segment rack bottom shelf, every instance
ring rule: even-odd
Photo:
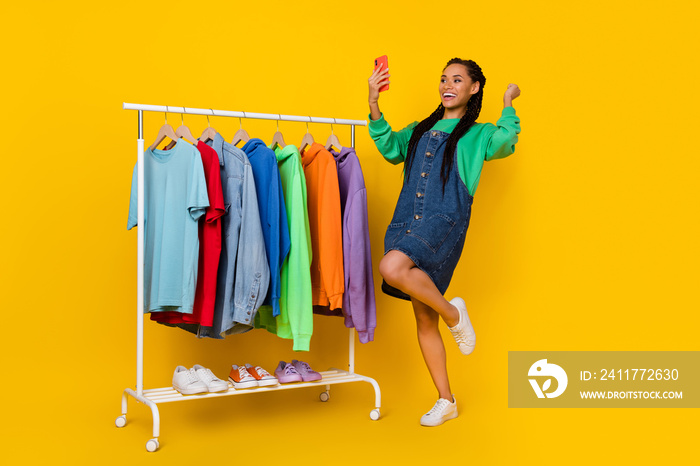
[[[159,447],[158,441],[160,425],[158,404],[170,402],[194,400],[226,396],[250,394],[273,391],[325,386],[325,391],[320,394],[321,401],[328,401],[330,385],[343,383],[362,382],[370,383],[375,390],[375,407],[370,413],[370,418],[377,421],[380,415],[381,399],[381,394],[378,384],[374,379],[359,374],[338,369],[332,368],[327,371],[320,372],[322,379],[317,381],[285,384],[279,384],[275,386],[251,388],[247,389],[235,389],[230,381],[228,390],[224,392],[200,394],[196,395],[182,395],[171,387],[167,387],[143,390],[142,395],[129,388],[124,390],[122,398],[122,415],[115,420],[116,427],[122,427],[126,426],[127,402],[128,395],[150,407],[153,415],[153,438],[148,441],[146,447],[148,451],[156,451]]]
[[[214,393],[209,393],[193,395],[182,395],[171,387],[143,390],[144,397],[158,404],[169,402],[193,400],[217,397],[248,394],[282,390],[304,388],[342,383],[346,383],[364,381],[368,381],[368,378],[357,374],[330,368],[330,370],[321,372],[322,378],[321,380],[310,382],[301,382],[285,384],[279,384],[275,386],[261,387],[257,387],[245,389],[235,389],[229,380],[229,391]]]

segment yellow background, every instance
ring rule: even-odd
[[[446,462],[465,464],[542,464],[559,457],[565,464],[685,463],[695,452],[697,410],[519,410],[507,408],[507,350],[698,350],[698,178],[697,15],[690,1],[486,2],[356,2],[14,2],[3,5],[1,125],[3,133],[1,198],[3,202],[1,279],[5,334],[2,339],[3,451],[12,464],[67,459],[79,464],[300,463],[319,462],[360,464]],[[368,420],[374,394],[368,383],[332,387],[330,403],[320,403],[313,389],[162,405],[161,451],[149,455],[143,446],[152,433],[150,411],[131,400],[127,427],[115,429],[122,389],[135,383],[136,232],[126,230],[131,171],[136,158],[137,112],[121,110],[121,102],[367,119],[367,83],[374,57],[388,54],[393,83],[379,104],[395,129],[426,116],[438,105],[437,83],[444,64],[453,56],[475,59],[487,77],[481,121],[497,121],[508,82],[518,83],[523,95],[514,102],[523,127],[514,157],[485,164],[462,259],[447,295],[465,297],[479,339],[474,355],[462,357],[443,328],[453,391],[459,401],[460,417],[436,429],[420,428],[418,420],[437,398],[420,354],[410,305],[377,292],[378,324],[375,343],[357,347],[357,371],[378,379],[384,396],[381,421]],[[291,353],[291,343],[259,331],[220,341],[199,341],[184,332],[145,322],[145,387],[169,386],[175,365],[203,364],[225,378],[229,365],[249,362],[273,369],[278,361],[300,357],[319,369],[347,364],[347,334],[339,319],[318,317],[310,353]],[[375,276],[383,239],[400,187],[400,168],[384,163],[364,128],[357,129],[357,148],[367,183]],[[272,138],[275,122],[246,120],[243,125],[253,137]],[[163,114],[145,114],[145,139],[149,145],[163,121]],[[306,129],[303,123],[280,123],[287,142],[298,143]],[[238,120],[212,117],[212,123],[228,140],[238,128]],[[196,135],[206,126],[206,117],[184,117]],[[309,125],[313,135],[323,142],[331,132],[328,125]],[[337,128],[341,142],[349,145],[349,128]]]

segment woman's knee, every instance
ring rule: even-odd
[[[380,273],[386,282],[390,285],[394,286],[400,283],[403,276],[413,263],[405,255],[396,251],[390,251],[380,260],[379,269]]]
[[[392,256],[386,255],[381,259],[379,266],[379,271],[382,276],[387,283],[392,286],[397,283],[398,279],[398,269],[396,265],[396,261],[393,260]]]

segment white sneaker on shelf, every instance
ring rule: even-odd
[[[209,392],[218,392],[227,391],[229,387],[228,381],[224,381],[218,378],[213,374],[211,370],[200,365],[196,364],[192,369],[193,369],[197,376],[206,386]]]
[[[446,421],[456,418],[458,415],[456,400],[453,395],[453,400],[451,403],[448,399],[441,398],[436,402],[432,409],[421,417],[420,422],[421,426],[437,426],[442,424]]]
[[[199,379],[197,375],[193,369],[188,369],[183,366],[177,366],[174,373],[172,385],[174,389],[184,395],[189,395],[209,392],[208,391],[207,385]]]
[[[468,355],[473,352],[475,345],[475,333],[471,323],[467,312],[466,305],[462,298],[456,297],[449,302],[459,310],[459,321],[457,325],[453,327],[448,327],[452,335],[457,343],[460,350],[463,354]]]

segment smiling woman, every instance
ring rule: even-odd
[[[378,68],[369,79],[370,134],[385,159],[394,164],[404,162],[404,181],[401,193],[385,238],[385,254],[378,267],[384,279],[382,290],[391,296],[411,301],[416,319],[420,347],[440,398],[432,409],[421,418],[421,425],[436,426],[457,416],[457,404],[451,391],[447,374],[445,350],[438,327],[440,317],[447,324],[462,353],[468,355],[475,349],[475,334],[463,299],[457,297],[448,302],[444,297],[461,254],[470,218],[473,199],[484,161],[508,156],[514,152],[520,126],[511,101],[521,93],[517,85],[509,84],[504,95],[504,109],[497,125],[476,122],[481,110],[485,78],[480,67],[474,61],[455,58],[448,62],[442,73],[439,88],[441,103],[429,117],[394,133],[378,108],[379,88],[389,82],[388,69]]]

